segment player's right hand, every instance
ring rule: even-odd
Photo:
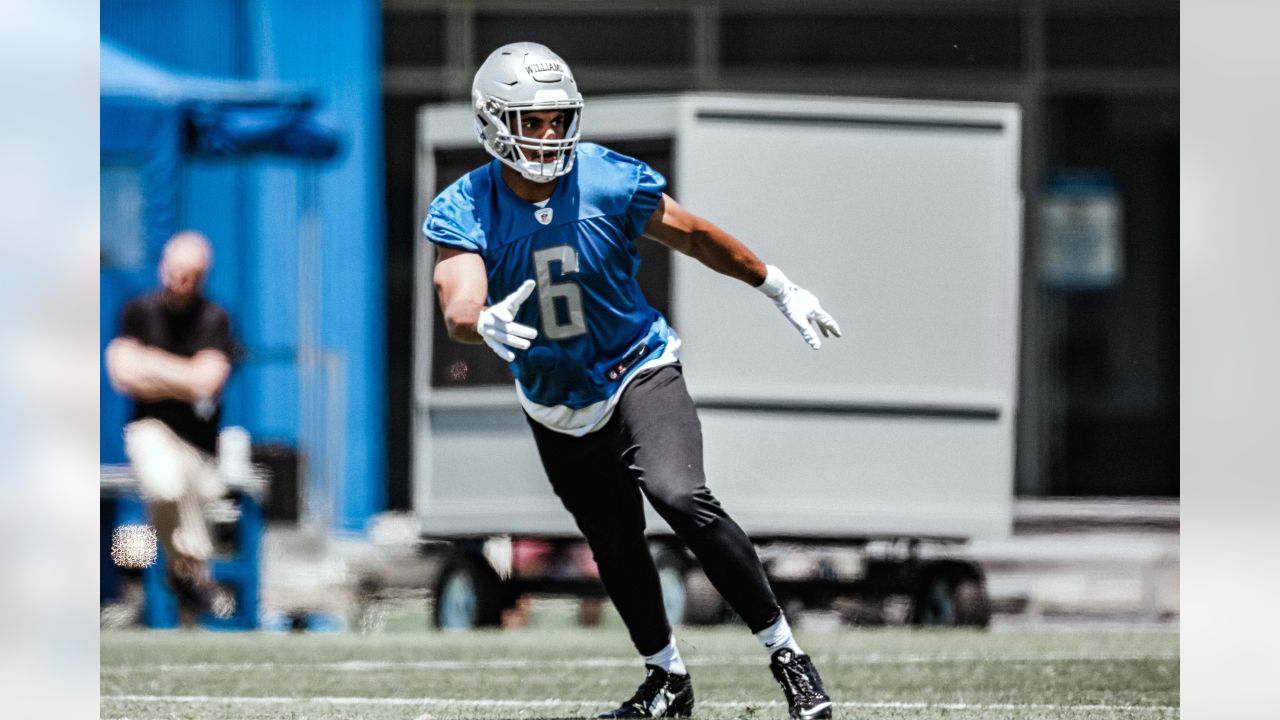
[[[482,310],[477,321],[476,329],[486,343],[499,357],[508,362],[515,360],[513,349],[525,350],[531,346],[530,340],[537,338],[537,329],[514,322],[514,318],[520,306],[531,294],[535,286],[534,280],[528,279],[517,290],[499,302]]]

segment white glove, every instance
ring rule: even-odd
[[[801,334],[806,342],[815,350],[821,347],[821,342],[815,329],[820,330],[823,336],[841,335],[838,325],[834,319],[822,309],[817,298],[811,293],[795,285],[775,266],[767,264],[767,275],[765,280],[757,289],[772,299],[781,312]]]
[[[537,338],[537,329],[514,322],[514,318],[520,306],[531,294],[535,285],[534,280],[528,279],[517,290],[499,302],[482,310],[477,321],[476,329],[490,348],[505,361],[510,362],[516,358],[512,348],[523,350],[530,348],[530,340]]]

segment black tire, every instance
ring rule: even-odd
[[[964,579],[955,585],[953,591],[955,607],[955,624],[959,626],[985,628],[989,626],[992,614],[990,598],[984,583],[975,579]]]
[[[459,550],[453,552],[441,568],[433,585],[433,604],[432,621],[437,629],[466,629],[498,626],[501,622],[502,610],[509,604],[502,580],[483,557],[471,552]]]
[[[988,627],[991,616],[990,599],[983,582],[978,578],[972,576],[972,569],[961,566],[935,568],[925,573],[913,601],[912,624],[923,626]]]

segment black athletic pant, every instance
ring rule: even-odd
[[[753,545],[706,486],[703,467],[701,426],[678,364],[643,371],[626,388],[607,425],[581,438],[557,433],[529,419],[544,468],[554,490],[574,518],[592,550],[604,586],[627,627],[639,653],[651,656],[666,646],[672,631],[665,615],[658,575],[645,541],[642,493],[699,560],[709,580],[754,633],[769,627],[781,613]]]

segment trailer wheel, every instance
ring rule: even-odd
[[[685,623],[688,596],[686,578],[690,563],[683,552],[665,543],[656,543],[649,546],[658,575],[662,593],[663,604],[669,623],[673,626]]]
[[[912,616],[913,624],[927,626],[949,626],[988,627],[991,615],[989,596],[982,581],[959,568],[937,568],[925,576],[915,599]]]
[[[954,587],[953,594],[955,609],[955,624],[961,626],[985,628],[990,624],[991,616],[991,608],[990,597],[984,584],[977,580],[971,579],[963,579]]]
[[[442,567],[434,584],[434,597],[433,622],[437,629],[466,629],[499,625],[506,598],[501,579],[483,557],[464,551],[455,551]]]

